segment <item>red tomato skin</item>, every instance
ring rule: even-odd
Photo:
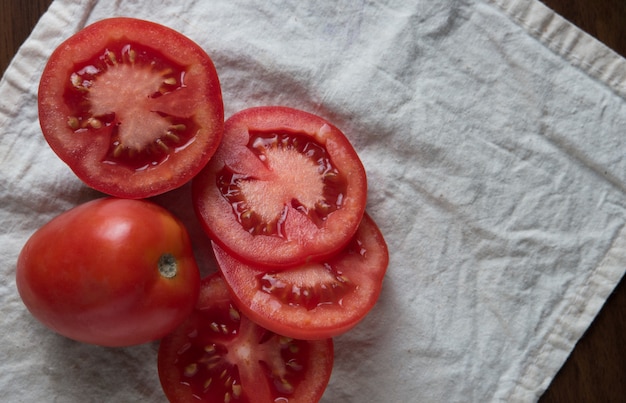
[[[126,346],[144,343],[163,337],[183,321],[193,309],[199,290],[200,276],[186,229],[180,221],[163,208],[147,201],[107,198],[87,202],[56,217],[40,228],[29,238],[18,257],[16,273],[17,289],[24,303],[33,316],[46,326],[64,336],[82,342],[106,346]],[[165,254],[169,254],[176,260],[177,270],[175,277],[167,278],[159,273],[159,259]]]
[[[38,94],[38,109],[40,125],[44,136],[51,148],[85,184],[103,193],[117,197],[137,199],[151,197],[179,187],[186,183],[204,167],[219,145],[223,134],[224,110],[220,82],[213,62],[201,47],[183,35],[167,27],[151,22],[132,18],[116,17],[98,21],[84,28],[64,41],[51,55],[42,73]],[[175,109],[182,116],[193,118],[198,127],[193,135],[194,140],[173,152],[163,161],[143,169],[133,169],[117,164],[103,163],[110,146],[111,136],[104,127],[99,134],[79,135],[68,125],[68,120],[75,113],[64,98],[71,81],[71,76],[77,65],[87,63],[102,53],[112,42],[121,40],[158,50],[163,56],[185,68],[185,84],[175,99],[168,107],[175,105]],[[141,126],[146,122],[130,122]],[[124,96],[120,94],[118,99],[123,100]]]
[[[193,389],[200,387],[213,374],[213,384],[223,382],[224,374],[230,378],[232,372],[226,371],[219,376],[223,368],[232,364],[237,369],[238,377],[237,381],[242,387],[240,397],[228,401],[247,403],[281,402],[286,403],[310,403],[319,401],[329,383],[334,360],[334,347],[332,339],[309,341],[301,341],[309,351],[308,358],[301,369],[296,371],[298,383],[293,393],[285,395],[276,395],[276,391],[267,378],[267,372],[273,373],[272,369],[277,369],[276,373],[281,373],[284,368],[270,368],[274,365],[281,365],[275,354],[276,339],[283,337],[267,331],[242,315],[237,321],[240,322],[237,331],[211,331],[211,325],[220,324],[221,319],[214,315],[217,311],[228,317],[232,299],[219,273],[214,273],[202,280],[200,294],[194,312],[174,331],[161,340],[158,357],[158,369],[160,381],[168,400],[173,403],[194,401],[212,403],[217,403],[227,401],[222,394],[213,392],[201,396],[193,394]],[[186,376],[182,368],[189,364],[185,360],[185,354],[195,349],[201,353],[203,345],[213,345],[228,353],[215,363],[217,370],[209,370],[207,377],[199,380]],[[208,356],[196,356],[197,363],[203,363]],[[235,352],[241,348],[250,354],[239,355]],[[207,315],[205,311],[212,312]]]
[[[209,163],[193,180],[193,196],[196,213],[209,237],[223,248],[244,262],[271,269],[289,268],[308,262],[319,261],[339,251],[348,243],[355,232],[364,213],[367,195],[367,183],[366,172],[355,150],[347,138],[338,128],[319,116],[304,111],[282,106],[263,106],[250,108],[234,114],[225,122],[225,135],[222,143]],[[251,156],[251,152],[245,147],[252,132],[262,132],[271,133],[272,131],[292,133],[304,133],[327,149],[331,159],[345,178],[347,185],[341,208],[331,213],[319,228],[289,207],[292,220],[287,219],[285,226],[289,233],[286,240],[275,236],[253,235],[239,224],[230,204],[223,196],[216,185],[218,172],[225,166],[237,172],[243,172],[252,176],[265,174],[260,162]]]
[[[243,313],[256,323],[276,333],[295,338],[313,340],[335,337],[347,332],[361,322],[374,306],[379,298],[389,261],[388,247],[378,226],[366,212],[363,220],[352,241],[344,250],[320,263],[312,263],[282,271],[267,272],[254,266],[242,263],[213,243],[213,248],[219,269],[234,300]],[[295,289],[300,294],[304,289],[309,293],[307,297],[299,295],[288,301],[281,299],[285,294],[293,294]],[[282,283],[276,293],[268,292],[267,287],[271,282]],[[309,300],[326,298],[312,307],[305,304],[304,300]],[[296,279],[301,282],[297,284],[289,283],[289,279]]]

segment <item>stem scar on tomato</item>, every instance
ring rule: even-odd
[[[103,162],[110,164],[121,164],[136,170],[141,170],[159,164],[168,158],[170,151],[184,148],[193,138],[198,126],[188,116],[174,116],[159,109],[158,98],[170,95],[185,87],[185,68],[170,61],[154,49],[135,44],[130,44],[122,40],[107,47],[97,59],[84,64],[77,64],[70,76],[69,83],[65,91],[64,97],[72,112],[68,119],[67,123],[76,135],[106,135],[110,136],[109,149]]]
[[[177,275],[178,269],[178,264],[177,260],[173,255],[169,253],[164,253],[166,254],[161,255],[158,261],[158,271],[161,276],[169,279],[173,278]]]
[[[341,208],[348,183],[332,162],[324,146],[305,134],[273,132],[251,132],[248,147],[267,168],[273,176],[272,181],[267,181],[248,175],[241,175],[233,171],[226,165],[217,176],[217,184],[222,194],[230,203],[239,223],[249,232],[254,235],[271,235],[286,238],[283,226],[289,206],[307,216],[319,229],[331,213]]]

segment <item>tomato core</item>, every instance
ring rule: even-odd
[[[286,238],[283,227],[288,205],[307,216],[319,229],[329,214],[341,208],[348,183],[332,162],[325,148],[310,137],[302,134],[251,132],[247,147],[266,165],[273,176],[270,181],[250,175],[236,174],[226,166],[217,174],[217,184],[222,195],[228,200],[239,223],[249,232],[254,235],[271,235]]]
[[[162,110],[159,98],[165,97],[185,87],[185,68],[169,61],[157,50],[136,44],[131,44],[121,41],[110,45],[98,56],[80,64],[76,64],[65,89],[64,98],[71,111],[67,123],[77,136],[96,135],[110,136],[109,147],[103,162],[110,164],[119,164],[135,170],[141,170],[165,162],[172,150],[176,151],[185,148],[193,139],[198,127],[189,117],[173,115]]]

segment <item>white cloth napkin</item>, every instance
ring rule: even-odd
[[[101,195],[85,187],[49,149],[38,128],[36,98],[39,76],[52,50],[75,31],[101,18],[123,15],[152,20],[172,27],[199,43],[212,57],[220,74],[227,116],[250,106],[280,104],[315,112],[338,125],[352,141],[367,169],[370,187],[367,210],[380,226],[390,247],[391,261],[380,301],[368,317],[354,330],[336,339],[336,367],[322,402],[437,402],[534,401],[540,396],[624,273],[626,250],[625,214],[626,170],[626,61],[534,0],[496,0],[272,1],[214,0],[210,2],[55,0],[19,52],[0,82],[0,277],[0,402],[163,402],[156,370],[157,342],[131,348],[109,349],[75,343],[46,330],[28,315],[15,290],[15,260],[26,239],[47,220],[77,204]],[[205,274],[216,268],[206,253],[206,240],[193,220],[187,186],[156,199],[187,221]]]

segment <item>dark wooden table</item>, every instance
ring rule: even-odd
[[[626,280],[622,280],[584,336],[579,342],[571,355],[540,400],[542,403],[557,402],[613,402],[624,401],[626,394],[626,297]],[[548,6],[622,55],[626,57],[626,0],[541,0]],[[42,13],[46,10],[51,0],[0,0],[0,74],[4,73],[5,69],[19,47],[26,38]]]

